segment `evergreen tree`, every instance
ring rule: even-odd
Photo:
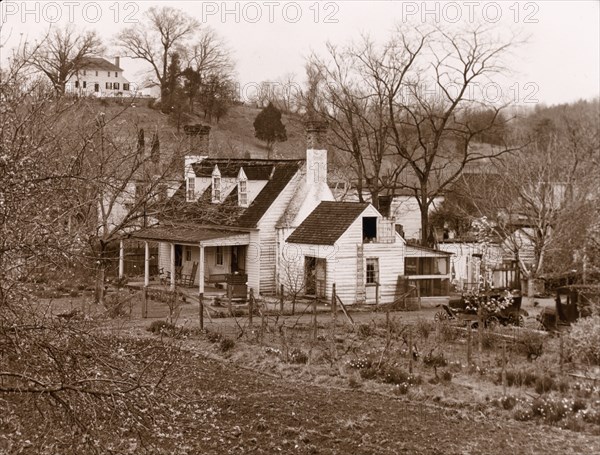
[[[270,102],[267,107],[262,110],[257,116],[254,121],[255,137],[262,141],[266,142],[268,150],[271,151],[274,143],[287,141],[287,137],[285,125],[281,121],[281,112]]]

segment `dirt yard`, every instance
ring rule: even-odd
[[[262,453],[359,454],[535,454],[549,453],[600,454],[600,426],[580,422],[573,416],[550,425],[540,417],[515,420],[516,412],[541,396],[530,386],[507,386],[506,380],[499,381],[500,359],[505,356],[504,370],[534,369],[545,374],[556,367],[556,343],[550,342],[538,359],[527,359],[514,343],[507,349],[502,337],[517,337],[518,331],[507,327],[499,331],[500,341],[488,334],[480,352],[474,333],[471,348],[467,346],[466,329],[432,324],[436,309],[406,312],[352,312],[353,325],[339,312],[334,329],[327,307],[321,307],[315,334],[312,308],[298,305],[300,314],[277,317],[274,313],[261,320],[260,314],[254,316],[251,327],[247,316],[205,318],[205,333],[198,330],[198,304],[186,303],[172,311],[165,303],[151,302],[147,318],[143,318],[139,299],[133,298],[125,305],[122,317],[107,318],[104,310],[82,304],[81,299],[67,298],[53,301],[53,314],[84,308],[98,320],[98,330],[112,335],[138,339],[162,336],[182,344],[184,355],[168,382],[180,398],[169,404],[175,420],[173,434],[166,435],[157,443],[167,453],[190,454]],[[153,334],[147,330],[153,322],[171,320],[178,328]],[[535,314],[552,301],[543,301],[535,307],[524,307],[531,314],[525,323],[529,327],[536,327]],[[597,389],[591,388],[586,397],[591,406],[600,399]],[[387,377],[377,376],[375,365],[387,365]],[[413,370],[401,382],[388,376]],[[515,401],[511,406],[504,406],[506,396]],[[563,398],[567,392],[550,392]],[[567,389],[576,390],[574,381]],[[438,358],[439,364],[427,362]],[[411,351],[407,340],[415,346]]]

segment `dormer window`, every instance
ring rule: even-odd
[[[219,170],[216,164],[212,174],[212,203],[221,203],[221,174]]]
[[[196,200],[195,199],[195,177],[188,177],[187,182],[187,200],[188,202]]]
[[[247,181],[247,177],[242,167],[240,169],[238,176],[238,202],[241,207],[248,207],[248,196]]]

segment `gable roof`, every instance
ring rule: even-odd
[[[251,179],[248,169],[255,167],[261,168],[253,176],[260,174],[261,180],[268,180],[265,185],[248,207],[242,207],[238,205],[238,193],[237,188],[233,188],[229,194],[221,204],[211,204],[211,195],[212,189],[209,185],[196,202],[185,202],[185,184],[182,184],[172,198],[170,208],[163,213],[162,219],[174,222],[198,222],[204,225],[210,224],[246,228],[255,228],[260,220],[279,195],[303,165],[304,160],[245,160],[223,159],[205,159],[202,166],[194,167],[203,176],[211,176],[215,165],[219,167],[222,177],[237,177],[240,167],[244,167],[247,177]],[[206,174],[209,169],[210,173]]]
[[[339,202],[323,201],[313,211],[288,238],[286,241],[292,243],[314,244],[321,245],[333,245],[344,233],[356,219],[369,205],[369,203],[349,202]]]
[[[215,159],[207,158],[199,162],[191,164],[196,177],[210,177],[216,164],[222,177],[229,178],[237,178],[241,167],[249,180],[269,180],[272,174],[276,160],[261,160],[227,159]]]
[[[108,71],[122,71],[124,70],[105,59],[100,57],[85,57],[82,61],[81,69],[90,69]]]

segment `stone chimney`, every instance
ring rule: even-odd
[[[118,56],[117,55],[114,59],[114,63],[119,69],[120,67],[120,57]]]
[[[190,152],[196,155],[209,156],[210,136],[210,126],[199,124],[195,124],[191,125],[184,125],[184,133],[190,138]]]
[[[307,185],[323,183],[327,184],[327,154],[326,145],[327,123],[318,121],[307,121],[305,123],[307,138],[306,167]]]

